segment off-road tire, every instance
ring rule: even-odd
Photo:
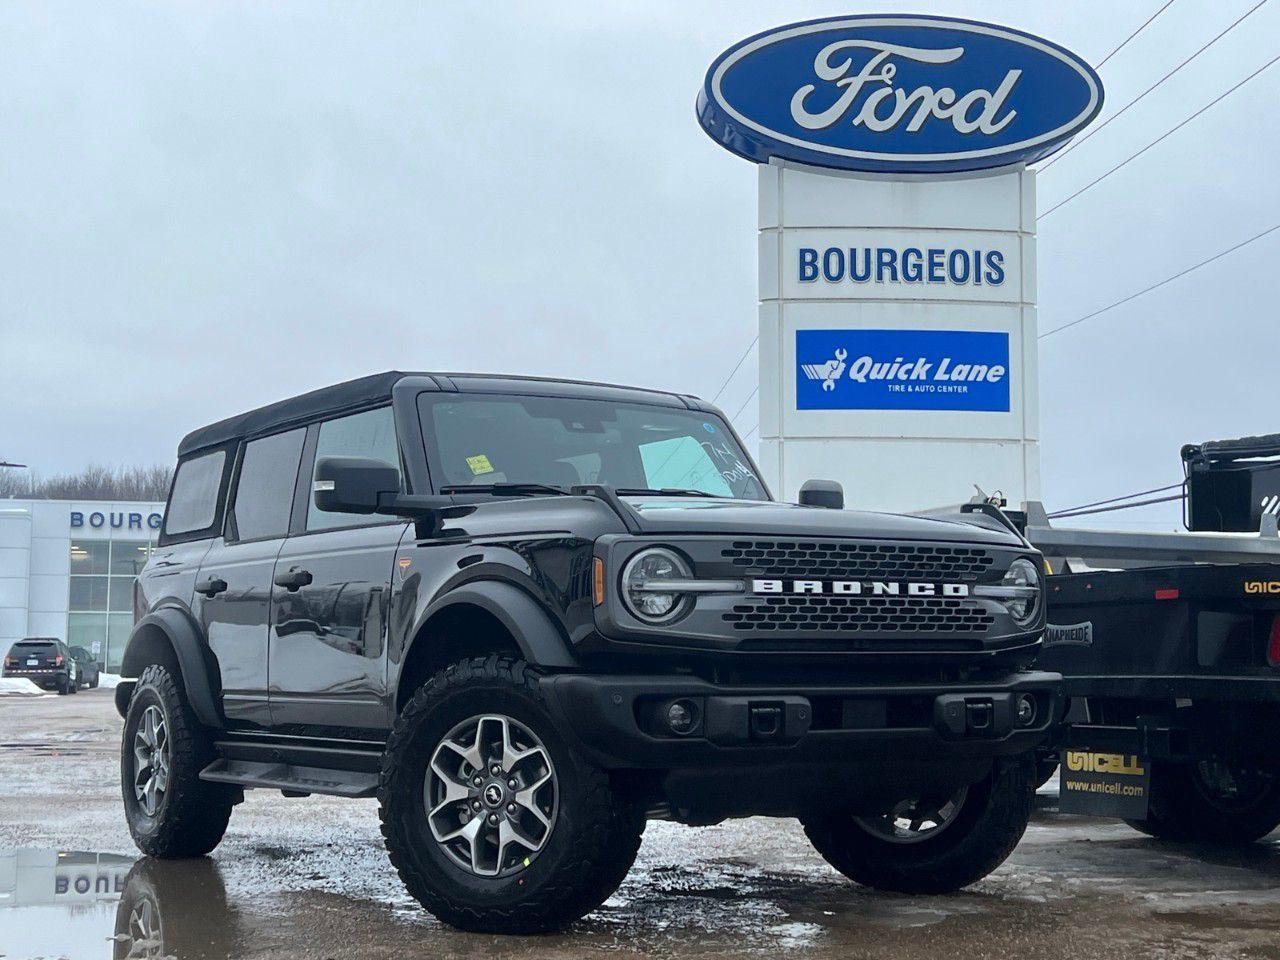
[[[561,929],[595,909],[615,891],[635,860],[645,823],[640,807],[615,790],[606,776],[559,733],[546,705],[538,673],[524,662],[494,655],[461,661],[436,674],[415,692],[393,727],[384,757],[379,790],[382,830],[391,860],[409,892],[435,917],[462,930],[492,933],[536,933]],[[425,811],[424,780],[431,755],[441,738],[459,722],[486,712],[501,713],[525,725],[540,738],[554,762],[559,792],[558,813],[545,847],[518,873],[500,878],[479,877],[453,862],[431,835]]]
[[[1193,764],[1177,764],[1156,761],[1152,763],[1149,812],[1147,820],[1125,820],[1131,827],[1154,838],[1175,842],[1197,842],[1230,845],[1242,845],[1252,843],[1268,835],[1280,827],[1280,771],[1276,771],[1267,788],[1257,797],[1248,802],[1222,804],[1207,796],[1198,781]]]
[[[805,832],[816,850],[836,869],[854,882],[880,890],[919,894],[935,894],[956,891],[987,876],[1007,859],[1023,836],[1032,811],[1034,757],[1029,754],[995,760],[991,774],[971,786],[955,821],[937,835],[911,844],[899,844],[872,834],[848,814],[830,814],[804,821]]]
[[[237,787],[200,781],[199,772],[215,758],[213,740],[195,718],[181,686],[163,665],[153,664],[144,670],[132,692],[124,726],[121,753],[121,786],[128,826],[136,845],[146,855],[166,859],[197,857],[209,853],[218,845],[227,827],[232,808],[241,796]],[[134,736],[147,706],[158,705],[163,713],[169,747],[169,783],[155,816],[148,816],[134,794]]]

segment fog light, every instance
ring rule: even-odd
[[[1019,725],[1023,727],[1031,726],[1035,721],[1037,712],[1036,703],[1034,698],[1028,695],[1024,695],[1019,698],[1017,706],[1017,720]]]
[[[668,729],[673,733],[681,736],[686,735],[693,730],[697,722],[697,706],[692,700],[683,699],[671,702],[667,707],[665,718]]]

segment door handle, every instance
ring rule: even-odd
[[[211,599],[218,594],[227,590],[228,586],[225,580],[215,577],[209,577],[196,584],[195,591]]]
[[[284,573],[279,573],[274,576],[273,581],[277,586],[284,587],[292,593],[312,583],[313,579],[312,574],[304,569],[294,568]]]

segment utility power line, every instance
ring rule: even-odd
[[[1268,0],[1260,0],[1256,4],[1234,21],[1227,27],[1124,106],[1093,128],[1086,134],[1049,159],[1044,165],[1038,168],[1041,173],[1099,132],[1164,83],[1242,23],[1246,19],[1268,2]]]
[[[746,407],[757,394],[759,389],[759,385],[758,383],[735,413],[730,419],[732,421],[736,421],[737,417],[744,411]]]
[[[752,340],[748,347],[730,373],[717,391],[711,402],[713,405],[717,401],[756,345],[760,336],[757,334]]]
[[[1280,222],[1255,235],[1185,269],[1169,277],[1084,316],[1039,335],[1038,339],[1042,340],[1095,317],[1191,273],[1244,247],[1280,229]]]
[[[1168,8],[1175,0],[1166,0],[1166,2],[1161,6],[1142,24],[1109,53],[1096,65],[1095,69],[1099,69],[1133,40],[1139,34]]]
[[[759,427],[759,422],[757,424],[744,434],[743,434],[741,439],[745,442],[751,435],[757,432]]]
[[[1198,117],[1280,60],[1279,54],[1261,67],[1180,122],[1162,135],[1070,195],[1037,217],[1038,222],[1109,177],[1132,161],[1146,152]]]

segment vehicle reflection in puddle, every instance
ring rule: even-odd
[[[0,853],[0,955],[8,960],[30,957],[63,957],[72,960],[123,960],[127,958],[175,958],[179,960],[238,956],[233,941],[228,939],[227,906],[223,883],[213,860],[205,859],[170,862],[108,854],[22,849]]]

